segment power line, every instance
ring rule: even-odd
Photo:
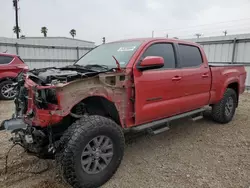
[[[250,20],[250,18],[243,18],[245,19],[232,20],[228,21],[218,22],[207,24],[200,25],[188,26],[184,28],[171,28],[167,29],[167,28],[163,30],[157,30],[160,31],[165,31],[178,30],[182,30],[188,28],[193,28],[206,26],[213,25],[221,24],[226,23],[237,22],[239,21]]]
[[[180,30],[168,32],[167,33],[171,35],[174,34],[174,35],[186,32],[198,33],[202,32],[211,31],[215,31],[217,30],[224,31],[226,28],[227,30],[231,28],[234,29],[240,30],[243,26],[244,29],[246,25],[250,25],[250,21],[248,24],[240,24],[242,23],[226,26],[221,26],[210,28],[200,28],[194,29],[188,28],[184,31],[180,31]],[[162,35],[167,32],[165,31],[159,30],[155,30],[156,35],[158,33],[162,33]]]
[[[241,26],[250,25],[250,18],[246,18],[242,19],[234,20],[229,21],[213,23],[209,24],[198,25],[190,27],[180,28],[175,28],[163,30],[153,30],[153,32],[151,31],[151,38],[153,33],[156,37],[159,36],[165,37],[167,32],[168,36],[192,36],[196,33],[204,33],[205,36],[209,35],[206,33],[209,31],[213,31],[213,33],[221,33],[221,31],[226,29],[229,30],[230,28],[230,33],[231,33],[232,27],[238,30],[241,29]],[[123,36],[124,38],[139,37],[150,37],[150,31],[147,31],[145,30],[141,32],[140,35],[133,33],[124,33]],[[193,29],[199,27],[202,26],[213,26],[213,28],[203,28]],[[217,25],[224,23],[233,23],[233,25],[224,26],[222,25]],[[239,24],[239,21],[246,21],[249,23],[244,23],[240,22]],[[191,34],[187,34],[183,35],[183,32],[187,32],[186,31]],[[111,34],[110,38],[114,37]],[[157,33],[161,33],[162,34],[157,34]],[[217,26],[217,27],[215,26],[216,24]]]
[[[204,33],[206,35],[213,33],[219,33],[217,34],[222,33],[220,32],[226,29],[221,27],[220,28],[216,28],[215,30],[215,28],[211,29],[212,28],[207,29],[191,30],[187,32],[169,32],[168,34],[172,36],[193,36],[195,32],[196,33]],[[234,25],[226,27],[227,31],[231,33],[232,31],[243,32],[239,30],[246,30],[244,29],[250,30],[249,23],[246,27],[246,25],[242,25],[236,26]],[[155,32],[157,35],[158,36],[165,36],[165,32],[159,32],[155,31]],[[159,34],[160,33],[162,34]],[[183,34],[184,33],[186,34]]]

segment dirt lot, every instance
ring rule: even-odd
[[[250,117],[250,94],[244,94],[241,98],[240,104],[234,119],[229,125],[218,125],[209,120],[202,119],[195,122],[188,120],[173,122],[169,131],[156,136],[142,136],[127,143],[124,158],[120,167],[115,175],[104,187],[157,187],[180,188],[184,187],[221,188],[236,188],[240,187],[245,188],[250,187]],[[9,134],[5,132],[0,132],[0,187],[27,188],[67,188],[57,175],[56,165],[54,161],[50,161],[40,160],[32,156],[29,156],[18,146],[12,150],[9,157],[8,171],[5,175],[5,155],[11,145],[8,141]],[[0,122],[4,119],[10,117],[13,109],[13,105],[11,101],[7,102],[0,101]]]

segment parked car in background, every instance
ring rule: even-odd
[[[15,98],[16,92],[13,88],[13,83],[14,83],[17,76],[21,71],[25,71],[26,72],[28,71],[28,67],[19,56],[11,54],[4,53],[0,53],[0,100],[10,100]]]

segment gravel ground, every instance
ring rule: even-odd
[[[226,125],[219,125],[207,119],[202,119],[197,121],[187,120],[178,121],[171,124],[171,130],[156,136],[143,135],[127,143],[124,158],[120,167],[112,179],[103,186],[104,188],[113,187],[144,187],[193,188],[197,187],[202,188],[248,188],[250,185],[250,159],[249,155],[250,151],[250,117],[248,116],[250,109],[250,94],[244,94],[240,100],[240,104],[235,117],[233,121]],[[55,162],[51,161],[40,160],[33,156],[29,156],[18,146],[11,151],[9,157],[8,170],[5,174],[5,155],[11,145],[8,141],[10,134],[2,130],[0,133],[0,187],[23,188],[67,188],[68,186],[63,183],[58,175]],[[9,118],[13,110],[13,103],[10,101],[0,101],[0,122],[4,119]]]

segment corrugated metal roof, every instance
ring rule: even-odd
[[[34,45],[38,45],[53,46],[78,47],[87,47],[91,48],[95,47],[95,43],[94,42],[76,39],[64,37],[28,37],[21,39],[10,38],[0,37],[0,43],[16,43]]]
[[[218,36],[206,37],[202,37],[198,39],[199,38],[184,39],[186,40],[196,42],[200,42],[215,41],[233,40],[236,38],[239,39],[249,39],[250,37],[250,33],[247,33],[245,34],[230,35],[224,36]]]

